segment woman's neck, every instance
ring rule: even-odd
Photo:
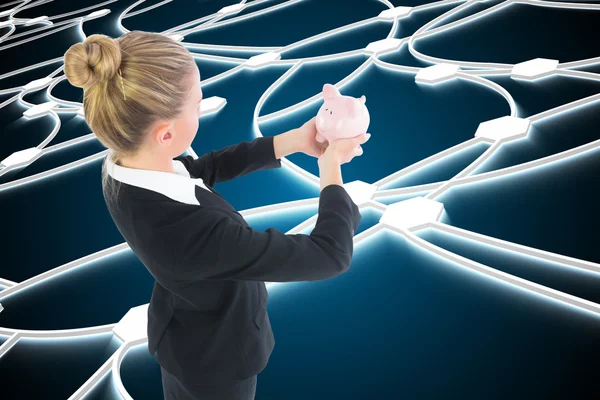
[[[159,172],[175,173],[173,166],[172,158],[163,156],[141,154],[133,156],[119,158],[119,164],[124,167],[144,170],[161,171]]]

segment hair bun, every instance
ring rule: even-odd
[[[114,39],[102,34],[93,34],[86,38],[84,42],[72,45],[67,51],[64,56],[64,72],[69,82],[74,86],[86,89],[98,82],[113,78],[117,72],[121,64],[121,51],[118,42]]]

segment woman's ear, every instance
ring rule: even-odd
[[[335,97],[340,95],[340,93],[338,89],[333,85],[325,83],[322,90],[325,99],[331,99]]]
[[[160,121],[155,123],[151,131],[151,135],[154,142],[161,146],[167,145],[171,143],[175,135],[174,124],[170,121]]]

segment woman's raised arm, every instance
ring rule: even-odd
[[[178,222],[172,223],[171,228],[179,232],[175,244],[175,262],[173,268],[174,279],[181,281],[208,279],[253,280],[278,282],[297,281],[311,281],[331,278],[344,272],[350,267],[353,251],[353,237],[362,217],[358,207],[341,185],[331,184],[320,192],[318,220],[310,235],[302,234],[285,234],[274,228],[269,228],[264,232],[253,229],[237,222],[222,211],[208,207],[200,207]]]

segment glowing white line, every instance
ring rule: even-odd
[[[14,295],[23,290],[28,289],[40,283],[56,277],[73,269],[90,263],[108,256],[128,249],[130,247],[125,243],[121,243],[121,244],[90,254],[60,266],[44,272],[21,282],[0,292],[0,300],[1,300]]]
[[[15,0],[15,1],[7,3],[4,4],[4,7],[10,7],[11,5],[25,2],[25,3],[28,1],[20,0]]]
[[[217,21],[227,16],[226,14],[217,14],[216,16],[196,26],[180,31],[175,32],[178,34],[184,35],[184,36],[198,31],[202,29],[202,28],[213,24]]]
[[[248,46],[226,45],[216,45],[208,44],[200,43],[202,44],[195,43],[181,42],[186,48],[194,50],[201,50],[205,49],[214,50],[219,50],[232,52],[236,51],[243,52],[245,51],[250,52],[270,52],[275,51],[280,48],[276,46]]]
[[[143,338],[132,341],[122,343],[123,344],[115,353],[112,359],[112,375],[114,380],[114,384],[116,387],[120,395],[126,400],[133,400],[124,386],[121,378],[120,369],[121,363],[128,350],[132,347],[136,346],[143,343],[147,342],[147,338]]]
[[[418,11],[426,10],[434,8],[445,5],[464,2],[466,0],[443,0],[441,1],[440,1],[429,3],[422,4],[414,7],[412,9],[413,12]]]
[[[126,15],[123,15],[122,19],[125,19],[134,16],[161,6],[169,3],[173,0],[164,0],[164,1],[157,3],[142,9],[135,11],[131,13],[127,13]]]
[[[185,28],[199,23],[203,23],[209,21],[217,15],[218,14],[214,14],[206,16],[205,16],[178,26],[169,29],[161,32],[162,34],[179,33],[178,29]],[[121,28],[124,29],[125,31],[125,28]]]
[[[595,263],[542,250],[526,246],[484,235],[466,230],[439,222],[433,222],[427,228],[434,228],[469,240],[499,248],[508,251],[541,259],[547,261],[556,263],[580,270],[584,270],[596,273],[600,273],[600,264]]]
[[[147,0],[138,0],[125,9],[118,17],[117,20],[117,27],[123,31],[124,33],[131,32],[123,26],[122,23],[123,18],[129,13],[129,11],[133,9],[138,5],[145,2]]]
[[[6,38],[9,40],[4,40],[7,36],[3,36],[1,41],[0,42],[6,42],[6,41],[29,35],[37,32],[46,30],[54,28],[68,24],[72,22],[71,20],[66,20],[68,21],[63,21],[52,25],[48,25],[33,29],[14,35],[10,35],[10,37]]]
[[[194,58],[196,58],[206,60],[210,60],[227,62],[240,63],[240,64],[244,63],[248,60],[247,59],[231,57],[214,55],[210,54],[192,54]]]
[[[438,182],[405,187],[390,189],[379,189],[374,193],[373,198],[374,202],[378,199],[384,199],[392,197],[403,196],[411,194],[425,193],[437,188],[444,184],[444,183],[448,181],[441,181],[443,182]],[[380,203],[386,208],[388,206],[382,203]]]
[[[269,12],[278,10],[278,9],[290,6],[294,4],[303,1],[301,0],[288,0],[288,1],[269,7],[259,10],[253,12],[245,15],[234,17],[202,28],[197,30],[197,32],[237,22],[243,20],[252,18],[258,15],[269,13]],[[252,4],[259,4],[268,1],[266,0],[257,0],[252,2]],[[211,15],[211,17],[217,16],[217,13]]]
[[[384,68],[396,71],[403,72],[413,73],[415,74],[419,72],[422,68],[402,65],[389,63],[378,58],[374,56],[374,63]],[[407,40],[401,44],[398,50],[399,51],[406,42],[407,44]]]
[[[489,148],[470,164],[460,172],[452,178],[435,190],[426,195],[425,198],[434,199],[443,193],[452,188],[455,182],[462,177],[468,175],[475,169],[492,156],[497,149],[503,144],[504,140],[500,139],[502,140],[495,141]]]
[[[359,27],[364,26],[372,22],[382,20],[376,16],[368,19],[359,21],[311,36],[283,47],[272,46],[268,47],[260,46],[243,46],[221,45],[201,44],[182,42],[186,47],[194,49],[216,49],[232,51],[276,51],[282,53],[296,48],[308,43],[309,44],[322,38],[326,38],[334,34],[342,32]],[[417,7],[413,7],[413,12],[429,9],[442,5],[465,1],[463,0],[445,0],[437,2],[423,5]],[[321,58],[328,59],[333,55],[326,55],[312,58],[305,58],[290,60],[280,60],[275,63],[289,63],[294,64],[298,61],[307,61],[311,59]],[[398,20],[396,17],[394,23],[388,34],[388,38],[393,36]],[[346,55],[358,52],[363,49],[356,50],[334,54],[334,56],[338,54],[342,54]],[[385,0],[378,0],[392,8],[392,4]],[[175,30],[167,30],[162,33],[169,33]]]
[[[255,117],[258,123],[265,122],[281,117],[303,108],[309,106],[322,98],[322,92],[320,92],[301,102],[269,114],[258,117]],[[357,76],[369,66],[373,62],[373,58],[371,57],[365,61],[356,69],[350,74],[334,85],[339,89],[341,88],[347,83]],[[281,77],[285,79],[279,79],[269,87],[269,88],[263,95],[257,104],[255,111],[255,116],[257,116],[264,102],[268,99],[268,94],[277,89],[289,75],[286,73]]]
[[[87,330],[81,333],[81,330],[53,331],[31,331],[0,328],[0,335],[11,335],[17,332],[21,333],[25,337],[64,337],[62,336],[56,336],[68,331],[70,336],[78,336],[92,332],[106,332],[109,326],[111,330],[114,324],[99,327],[87,328],[81,328]],[[600,146],[600,139],[592,143],[554,155],[542,159],[545,163],[540,163],[538,159],[532,162],[526,163],[527,168],[522,168],[522,165],[516,166],[520,170],[531,169],[535,167],[546,165],[575,155],[583,154],[583,150],[587,151],[595,149]],[[383,224],[377,224],[355,236],[355,244],[357,244],[362,240],[370,236],[374,233],[383,228]],[[495,173],[501,171],[505,176],[509,173],[516,172],[514,167],[504,168],[504,169],[467,178],[477,178],[470,181],[481,180],[481,175],[492,175],[503,176]],[[303,230],[315,219],[315,215],[310,219],[300,224],[289,233]],[[370,200],[367,205],[372,206],[380,210],[385,210],[388,206]],[[118,246],[128,247],[126,242]],[[251,213],[256,215],[256,212]],[[3,292],[0,292],[1,297]],[[594,146],[589,145],[594,144]]]
[[[20,185],[25,184],[71,169],[83,164],[99,159],[103,157],[108,153],[108,149],[100,152],[75,161],[46,171],[41,172],[37,174],[1,184],[0,185],[0,191],[12,188]],[[45,152],[40,152],[34,160],[42,156]],[[1,171],[0,170],[0,175],[4,173],[8,168],[8,167]]]
[[[17,332],[18,333],[13,333],[0,347],[0,358],[1,358],[17,343],[20,338],[20,334]]]
[[[22,23],[28,20],[30,18],[15,18],[14,16],[20,11],[22,11],[40,5],[48,3],[54,1],[52,0],[41,0],[36,2],[30,3],[30,0],[26,0],[20,5],[13,9],[13,12],[9,15],[9,19],[10,19],[18,23]]]
[[[569,110],[581,107],[585,105],[591,104],[600,100],[600,93],[594,95],[565,104],[528,117],[530,121],[534,122]]]
[[[462,18],[450,23],[428,30],[423,29],[423,32],[413,34],[415,40],[420,39],[434,35],[468,23],[476,19],[477,19],[501,9],[509,5],[505,2],[496,5],[485,10],[480,11],[471,15]],[[445,18],[442,14],[439,18],[445,19],[448,15]],[[456,13],[456,8],[448,11],[455,11]],[[474,1],[471,5],[476,3],[478,1]],[[428,26],[436,25],[434,23]]]
[[[292,50],[302,46],[303,45],[312,43],[322,38],[326,38],[329,36],[347,31],[355,28],[362,27],[373,22],[379,22],[382,20],[376,16],[370,18],[352,23],[341,27],[335,28],[325,32],[314,35],[278,49],[278,52],[283,54],[284,52]]]
[[[79,108],[83,106],[84,105],[80,102],[71,101],[59,99],[52,95],[51,91],[56,85],[62,81],[67,79],[66,75],[63,75],[53,80],[47,88],[47,94],[50,99],[60,104],[65,105],[70,105]]]
[[[110,333],[116,324],[115,323],[109,324],[91,327],[60,330],[36,330],[16,329],[0,327],[0,336],[11,336],[17,333],[23,338],[41,339],[56,338],[71,338],[109,333]]]
[[[2,278],[0,278],[0,286],[7,288],[10,287],[14,286],[18,283]]]
[[[136,2],[136,4],[137,4],[137,3]]]
[[[555,75],[561,75],[580,78],[584,79],[588,79],[596,81],[600,81],[600,74],[591,72],[574,70],[562,69],[557,69],[555,73]]]
[[[414,49],[414,42],[419,39],[426,36],[420,34],[424,32],[430,27],[446,19],[478,2],[477,0],[469,0],[464,4],[452,9],[419,28],[410,38],[409,43],[409,52],[417,58],[423,61],[435,63],[440,63],[457,64],[463,67],[488,68],[502,68],[513,67],[509,64],[474,62],[449,60],[425,55]],[[512,3],[514,0],[508,0],[504,2],[466,18],[467,22],[484,16],[494,12]],[[445,29],[438,29],[436,33],[444,32],[448,28],[447,26],[440,27]],[[450,24],[450,28],[464,24],[465,20],[460,24]]]
[[[426,32],[420,32],[421,30],[425,31],[427,27],[436,24],[438,19],[445,19],[458,11],[458,8],[453,9],[442,15],[421,28],[410,37],[415,40],[433,35],[434,34],[444,32],[455,27],[460,26],[475,19],[480,18],[514,3],[528,4],[536,6],[560,8],[583,9],[600,9],[600,5],[595,4],[550,2],[534,0],[508,0],[487,9],[445,25],[430,30]],[[501,71],[463,71],[468,74],[487,75],[510,73],[513,64],[483,63],[478,63],[450,60],[426,56],[416,51],[413,46],[414,42],[409,44],[409,50],[414,56],[423,61],[453,63],[457,63],[462,66],[468,66],[492,68],[501,68]],[[571,68],[579,66],[584,66],[600,62],[600,56],[588,59],[559,64],[559,67],[566,68]]]
[[[463,177],[456,180],[454,186],[460,186],[466,184],[477,182],[483,182],[497,178],[506,177],[521,172],[526,172],[537,168],[551,165],[557,162],[588,153],[588,152],[597,150],[600,146],[600,139],[592,142],[558,153],[517,165],[483,173],[472,176]],[[396,189],[380,190],[372,197],[377,198],[382,198],[392,196],[419,193],[428,190],[434,189],[446,183],[448,181],[444,181],[423,185]]]
[[[549,156],[552,157],[553,162],[566,157],[567,152],[569,155],[573,153],[572,150],[576,150],[574,149],[569,150],[569,151],[561,153],[557,155]],[[465,71],[464,70],[465,74],[473,73],[477,73],[482,75],[486,73],[497,73],[494,71]],[[369,233],[371,233],[381,229],[381,225],[377,227],[369,228]],[[385,207],[386,206],[375,202],[369,202],[375,205],[377,207],[381,209],[381,206]],[[365,231],[359,235],[357,235],[357,239],[360,235],[361,238],[368,236],[363,234],[367,232],[368,231]],[[549,159],[551,158],[547,157],[546,158],[538,160],[533,161],[535,162],[526,163],[524,164],[531,164],[538,161],[543,160]],[[511,168],[506,168],[502,170],[509,170],[514,171],[513,167],[509,167]],[[379,63],[380,65],[384,66],[388,63],[380,62]],[[62,60],[62,57],[54,60],[50,61],[51,62],[59,60]],[[584,146],[579,146],[581,147],[577,149],[581,149],[584,147],[588,147],[589,144]],[[553,156],[557,156],[560,155],[565,156],[565,157],[559,158]],[[221,24],[215,24],[210,27],[212,27],[220,25]],[[101,156],[105,155],[101,153],[97,155],[95,156]],[[14,74],[19,72],[13,71],[13,72],[9,74]],[[52,86],[56,85],[57,82],[53,82]],[[228,21],[224,21],[228,23],[232,22],[233,21],[229,20]],[[378,59],[374,59],[376,63],[378,63]],[[34,3],[36,4],[40,4],[44,2],[37,2],[39,3]],[[422,187],[428,186],[432,186],[430,185],[423,185]],[[438,2],[438,4],[441,3],[448,3],[446,2]],[[484,175],[489,175],[490,173],[485,173],[487,174],[481,174]],[[27,70],[32,68],[30,67],[30,68],[24,69],[22,70]],[[591,148],[593,148],[597,147],[597,142],[596,145]],[[461,179],[457,179],[457,182],[461,181]],[[475,142],[475,139],[472,139],[473,143]],[[243,18],[245,18],[249,17],[249,15],[248,15]],[[576,152],[575,155],[579,154],[579,152]],[[425,8],[425,6],[418,6],[421,7]],[[514,167],[521,167],[521,165],[517,166]],[[475,176],[480,178],[480,175]],[[431,5],[425,5],[428,6],[427,9]],[[264,12],[267,10],[260,10]],[[238,19],[244,19],[239,17],[238,17]],[[577,8],[575,7],[568,7],[571,8]],[[492,171],[492,173],[495,172],[497,171]],[[136,5],[140,3],[139,1]],[[54,115],[57,117],[56,113]],[[462,143],[461,145],[457,145],[459,146],[463,145]],[[465,143],[469,143],[470,141],[469,142],[465,142]],[[415,7],[415,9],[417,8],[419,7]],[[413,37],[415,36],[417,35],[413,35]],[[406,68],[410,68],[412,67],[408,67]],[[255,121],[256,123],[256,119],[255,117]],[[397,66],[400,67],[401,69],[401,66]],[[189,149],[192,150],[193,152],[193,149]],[[298,225],[301,226],[302,224]],[[453,10],[456,11],[456,10],[457,9]],[[447,25],[446,28],[448,28]],[[478,64],[481,65],[481,63]],[[566,66],[566,65],[567,64],[563,65]],[[7,74],[4,75],[7,76]],[[464,20],[463,23],[465,22]],[[81,23],[80,26],[81,28]],[[280,60],[283,61],[285,60]],[[415,163],[418,164],[420,163]],[[541,165],[543,164],[538,164]],[[525,169],[520,169],[523,170]],[[0,188],[2,187],[1,185]],[[310,200],[313,201],[315,200]],[[51,331],[54,332],[56,331]]]
[[[72,15],[87,11],[104,6],[105,5],[115,2],[119,1],[117,0],[109,0],[102,3],[95,4],[95,5],[80,9],[76,10],[66,13],[58,15],[49,16],[49,19],[56,19],[61,18]]]
[[[79,400],[84,398],[111,370],[114,358],[115,358],[116,352],[111,355],[99,369],[75,392],[67,400]]]
[[[593,65],[599,63],[600,63],[600,57],[595,57],[591,58],[563,63],[559,63],[558,67],[561,68],[572,68],[584,66]]]
[[[52,111],[50,111],[49,115],[53,116],[56,122],[52,131],[43,142],[36,146],[37,148],[42,149],[49,143],[51,142],[58,133],[60,129],[61,125],[61,121],[60,118],[56,112]]]
[[[62,142],[51,146],[45,147],[43,151],[42,152],[46,154],[56,150],[62,149],[91,139],[96,139],[96,135],[94,133],[90,133],[90,134],[85,135]]]
[[[600,144],[600,140],[580,147],[576,149],[572,149],[559,154],[554,155],[544,158],[544,164],[540,163],[540,160],[536,160],[532,162],[526,163],[527,168],[525,169],[530,169],[536,167],[546,165],[552,162],[558,161],[564,159],[573,155],[577,155],[582,153],[582,151],[572,151],[574,150],[593,149],[597,148]],[[493,171],[490,173],[478,175],[468,178],[477,178],[475,179],[470,179],[470,181],[483,180],[481,179],[482,175],[487,179],[489,179],[484,176],[489,175],[497,175],[493,177],[496,177],[506,175],[509,173],[515,172],[515,167],[509,167],[502,170],[497,170],[502,172],[504,174],[496,174],[497,171]],[[315,215],[304,222],[300,224],[296,227],[289,231],[289,233],[298,232],[313,224],[311,223],[317,219]],[[384,204],[380,204],[375,201],[371,201],[368,205],[376,208],[380,210],[384,210],[388,207]],[[309,199],[302,202],[292,202],[298,207],[303,206],[310,203],[308,202],[318,199]],[[257,213],[256,209],[252,209],[248,212],[242,211],[241,214],[252,215]],[[356,237],[356,243],[369,235],[362,235],[364,236],[358,235]],[[18,289],[8,293],[9,294],[13,294],[20,290],[23,290],[26,286],[22,285]],[[119,248],[119,250],[125,249],[127,245],[126,243],[122,243]],[[52,275],[48,274],[41,280],[48,280]],[[520,164],[518,170],[525,170]],[[271,209],[277,207],[277,205],[271,205]],[[0,292],[0,299],[3,295],[3,292]],[[111,253],[111,254],[115,252],[115,247]],[[590,144],[595,144],[595,146],[590,146]],[[70,264],[72,269],[74,264]],[[56,268],[54,271],[54,276],[56,273]],[[76,265],[83,265],[80,263]],[[409,188],[402,188],[405,189],[411,189]],[[388,193],[392,191],[388,191]]]
[[[510,109],[510,116],[515,117],[517,116],[517,107],[515,102],[511,94],[503,87],[494,82],[480,77],[476,75],[470,75],[459,71],[456,73],[456,77],[459,78],[479,83],[492,89],[503,96],[507,101],[509,105]]]
[[[258,117],[258,122],[267,121],[273,118],[288,114],[298,109],[309,105],[323,96],[319,93],[308,99],[302,102],[270,114]],[[509,103],[511,110],[511,115],[516,115],[516,105],[510,94],[503,88],[493,82],[485,80],[481,78],[467,75],[461,75],[464,79],[471,80],[475,82],[481,83],[499,92],[506,98]],[[318,177],[303,170],[285,159],[281,161],[304,177],[316,184],[318,183]],[[289,75],[287,72],[282,78],[275,82],[263,95],[257,105],[259,110],[271,91],[275,90]],[[349,27],[362,26],[367,22],[363,21],[332,30],[329,34],[344,30]],[[296,43],[287,48],[293,48],[303,44],[306,41],[315,40],[322,35],[317,35]],[[367,61],[361,67],[345,78],[345,82],[351,79],[367,66]],[[256,121],[255,122],[255,132],[261,133]],[[335,85],[341,87],[344,82],[341,82]],[[296,68],[292,68],[289,72],[293,72]],[[258,112],[255,110],[255,120]],[[373,60],[371,57],[368,61]]]
[[[443,258],[459,265],[497,280],[526,290],[546,297],[581,309],[593,313],[596,317],[600,315],[600,305],[596,303],[535,283],[495,269],[448,251],[421,238],[408,230],[398,229],[386,225],[386,228],[393,230],[399,233],[415,245]]]
[[[444,157],[452,155],[459,152],[464,149],[472,146],[481,142],[487,142],[483,137],[475,137],[444,150],[412,164],[396,172],[373,183],[379,187],[384,186],[412,172],[425,167]]]
[[[600,4],[578,3],[559,2],[551,1],[527,0],[515,0],[516,3],[528,4],[536,6],[544,7],[561,8],[579,9],[590,10],[600,10]]]
[[[6,49],[14,47],[18,45],[26,43],[37,39],[43,37],[50,35],[75,26],[79,24],[79,22],[75,22],[73,23],[56,29],[49,32],[44,33],[31,38],[26,39],[16,42],[0,47],[0,51],[6,50]]]
[[[1,103],[0,104],[0,109],[13,102],[14,101],[18,100],[19,96],[19,94],[17,94]]]
[[[304,64],[315,62],[330,61],[348,57],[361,54],[364,54],[364,49],[357,49],[343,52],[326,55],[310,57],[306,57],[294,59],[288,59],[274,60],[269,64],[276,65],[280,65],[295,64],[301,62]],[[373,60],[376,59],[372,56]]]
[[[1,37],[0,38],[0,43],[2,43],[5,39],[10,37],[12,33],[16,31],[15,25],[10,25],[10,29],[9,32],[8,32]]]
[[[4,78],[16,75],[21,73],[24,72],[54,63],[60,61],[62,62],[64,59],[64,57],[57,57],[59,58],[52,59],[45,61],[16,70],[0,75],[0,80],[4,79]]]

